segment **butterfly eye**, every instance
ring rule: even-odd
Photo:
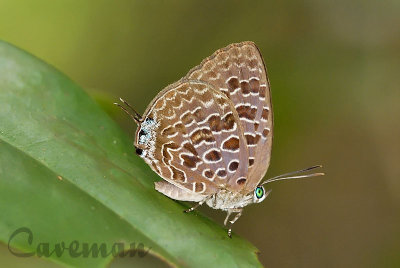
[[[255,191],[255,196],[259,199],[261,199],[264,195],[264,191],[263,187],[260,187],[260,186],[256,188]]]

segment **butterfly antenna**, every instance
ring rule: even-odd
[[[321,165],[317,165],[308,168],[292,172],[284,174],[271,178],[267,180],[260,184],[262,185],[276,181],[293,179],[306,178],[325,175],[325,173],[315,173],[297,176],[291,176],[293,175],[309,171],[317,168],[321,168],[323,166]]]
[[[122,109],[124,111],[138,124],[140,124],[142,121],[142,116],[137,112],[133,108],[130,104],[121,98],[120,97],[120,101],[132,110],[134,114],[133,114],[125,108],[125,107],[118,103],[113,103]]]

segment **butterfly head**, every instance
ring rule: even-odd
[[[120,101],[127,107],[125,107],[118,103],[113,103],[118,106],[130,116],[138,126],[135,137],[135,141],[134,146],[135,146],[136,154],[145,159],[146,160],[153,155],[155,146],[155,132],[159,125],[156,119],[150,116],[142,116],[134,109],[133,109],[131,105],[121,98],[120,97]],[[125,108],[128,107],[129,109]]]
[[[145,158],[149,156],[152,152],[152,148],[154,148],[155,144],[155,132],[158,126],[157,121],[150,117],[146,117],[138,124],[138,128],[136,132],[135,145],[136,150],[136,154],[137,154],[143,158]]]

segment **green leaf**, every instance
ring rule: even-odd
[[[114,242],[123,242],[127,248],[130,243],[142,243],[153,254],[177,267],[194,267],[221,266],[232,267],[261,266],[256,255],[257,249],[248,242],[236,236],[229,240],[224,228],[197,213],[189,214],[182,213],[185,207],[155,191],[153,182],[160,179],[134,153],[131,139],[116,124],[80,87],[52,67],[29,54],[4,42],[0,42],[0,223],[0,240],[7,244],[11,234],[20,227],[29,227],[33,234],[33,243],[29,246],[26,234],[17,236],[11,241],[11,247],[27,252],[35,251],[40,242],[49,242],[51,251],[56,243],[64,241],[67,247],[74,240],[84,243],[104,243],[110,251]],[[48,259],[65,265],[82,266],[106,266],[113,257],[97,258],[71,257],[67,251],[59,257],[52,255]]]

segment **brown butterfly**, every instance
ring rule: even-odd
[[[292,175],[319,167],[317,166],[278,176],[260,183],[269,167],[273,134],[273,119],[270,88],[265,65],[259,50],[253,42],[243,42],[232,44],[217,51],[193,69],[183,78],[162,90],[148,106],[143,116],[137,113],[128,103],[121,99],[133,112],[133,114],[119,104],[115,103],[129,114],[138,125],[134,145],[137,153],[164,180],[155,183],[155,190],[175,200],[198,202],[199,203],[185,212],[192,211],[201,204],[205,203],[212,208],[227,211],[227,216],[224,222],[225,226],[231,214],[237,213],[230,223],[231,225],[240,217],[244,206],[263,201],[271,191],[266,192],[263,185],[267,183],[279,180],[301,178],[323,175],[323,172],[299,176]],[[231,238],[231,226],[227,233]]]

